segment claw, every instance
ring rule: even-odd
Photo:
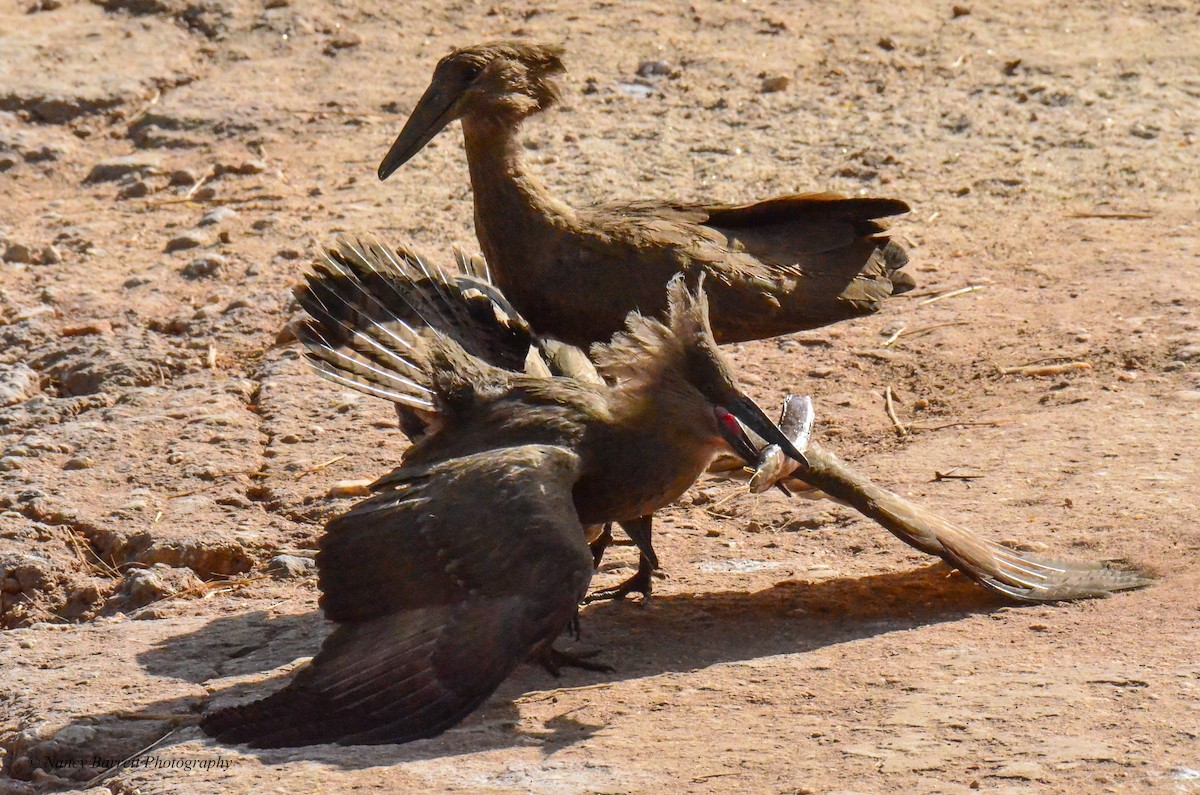
[[[590,658],[595,656],[600,652],[594,651],[575,654],[566,652],[548,646],[543,649],[532,654],[530,660],[537,663],[553,676],[558,677],[563,667],[573,667],[596,672],[610,673],[616,670],[611,666],[601,663],[591,662]]]
[[[639,558],[639,566],[637,572],[624,582],[617,586],[597,591],[585,597],[584,603],[588,604],[600,601],[621,600],[630,593],[637,593],[642,595],[642,604],[645,605],[649,601],[653,588],[652,584],[655,568],[644,554]]]

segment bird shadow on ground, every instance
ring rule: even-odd
[[[582,612],[583,640],[559,646],[576,651],[599,650],[596,660],[615,667],[611,674],[567,669],[556,679],[535,666],[522,666],[481,709],[443,736],[404,745],[343,747],[327,745],[304,748],[250,751],[267,764],[304,760],[333,764],[349,769],[441,758],[517,746],[537,746],[549,753],[583,740],[605,727],[580,723],[565,710],[532,732],[521,727],[516,698],[548,689],[576,687],[634,679],[781,654],[801,654],[845,642],[986,613],[1011,604],[938,563],[914,570],[814,582],[784,581],[758,592],[732,591],[655,596],[645,609],[633,602],[592,604]],[[317,611],[280,616],[258,611],[215,619],[196,631],[170,637],[137,656],[140,664],[154,675],[195,682],[256,674],[316,653],[329,628]],[[196,719],[202,702],[196,699],[171,699],[116,713],[81,717],[80,724],[95,727],[153,721],[175,712],[180,729],[168,745],[203,738],[196,729],[186,727]],[[267,695],[290,680],[291,670],[268,679],[237,683],[215,691],[210,704],[224,706]],[[136,752],[145,738],[130,734],[129,753]]]

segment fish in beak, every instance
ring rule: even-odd
[[[435,82],[427,88],[398,136],[383,159],[378,169],[379,180],[384,180],[409,160],[435,136],[451,122],[458,118],[458,100],[460,95]]]
[[[722,406],[717,407],[716,411],[721,435],[734,451],[749,464],[756,466],[759,452],[740,425],[744,425],[768,443],[778,445],[785,455],[804,466],[808,466],[807,460],[786,436],[749,397],[742,395]]]

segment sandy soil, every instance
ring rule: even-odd
[[[386,2],[379,0],[15,0],[0,7],[0,619],[0,792],[94,786],[94,792],[915,792],[1200,792],[1200,539],[1195,526],[1200,436],[1199,16],[1194,2],[872,2],[836,9],[830,3]],[[813,188],[903,197],[915,210],[895,224],[921,286],[871,319],[730,349],[751,393],[772,406],[789,390],[815,395],[822,440],[884,483],[993,536],[1061,554],[1136,562],[1164,575],[1154,588],[1103,601],[1051,607],[1015,607],[983,592],[845,508],[703,484],[660,517],[658,549],[668,575],[647,608],[632,602],[586,608],[580,648],[598,650],[616,673],[519,671],[483,709],[443,737],[406,746],[249,752],[204,740],[190,721],[210,703],[226,705],[276,686],[323,638],[310,559],[322,522],[351,503],[326,496],[335,481],[381,475],[403,449],[390,407],[334,388],[306,372],[283,328],[295,309],[288,291],[317,247],[342,229],[409,237],[436,258],[474,235],[460,135],[454,127],[384,185],[373,169],[426,83],[434,61],[453,46],[503,35],[562,42],[569,48],[565,108],[528,128],[529,153],[547,182],[571,202],[636,197],[741,200]],[[1092,368],[1047,378],[1000,374],[997,368],[1048,359],[1089,362]],[[618,549],[593,582],[608,585],[631,573],[633,550]],[[882,409],[889,384],[910,434],[899,437]],[[125,770],[111,765],[160,740],[161,744]],[[647,61],[664,61],[666,75],[636,77]],[[979,289],[930,303],[928,297],[971,285]]]

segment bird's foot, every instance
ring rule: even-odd
[[[587,596],[584,600],[585,604],[603,601],[621,600],[630,593],[637,593],[642,595],[642,601],[643,605],[648,602],[653,590],[653,579],[655,575],[655,569],[642,563],[634,575],[619,585],[611,588],[599,590]]]
[[[590,658],[596,656],[599,652],[595,651],[573,654],[556,649],[551,646],[546,647],[530,656],[530,661],[535,662],[552,675],[558,677],[562,668],[571,667],[597,672],[608,673],[614,672],[614,668],[605,664],[591,661]]]

